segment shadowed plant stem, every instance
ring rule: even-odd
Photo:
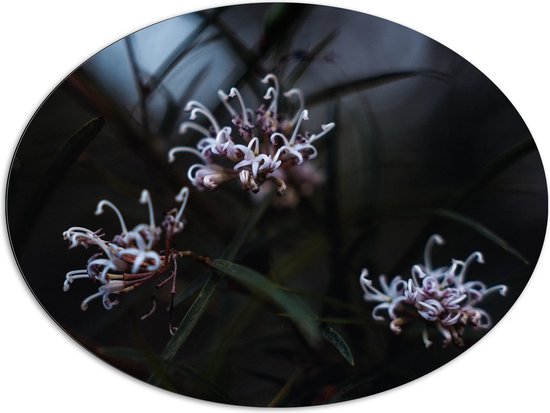
[[[220,14],[223,9],[212,9],[208,14],[200,12],[196,13],[204,19],[175,49],[162,63],[157,70],[151,77],[146,85],[147,95],[148,97],[152,95],[163,82],[167,76],[171,74],[172,72],[178,65],[196,46],[200,45],[200,43],[196,42],[199,37],[212,23]]]
[[[143,80],[142,74],[137,62],[137,59],[131,37],[125,37],[124,42],[128,55],[130,66],[134,79],[138,93],[141,123],[146,134],[150,134],[149,119],[147,105],[147,94]]]
[[[335,127],[332,132],[327,138],[326,178],[325,217],[325,223],[330,245],[329,250],[330,281],[327,290],[330,296],[345,301],[347,283],[343,281],[341,275],[343,274],[342,239],[340,220],[339,185],[338,149],[338,138],[337,140],[339,122],[337,122]],[[339,104],[335,104],[332,110],[332,119],[339,119]]]
[[[298,368],[289,378],[282,388],[278,392],[268,405],[268,407],[275,407],[279,405],[286,397],[290,392],[295,383],[299,381],[303,376],[303,372],[302,368]]]
[[[213,272],[212,272],[195,300],[180,323],[174,336],[169,340],[161,354],[161,358],[167,361],[172,360],[183,345],[206,310],[223,277]],[[239,229],[233,239],[222,254],[222,258],[226,259],[233,260],[237,254],[239,250],[262,217],[267,210],[272,201],[274,195],[272,194],[266,197],[260,205],[254,205],[252,209],[244,219]],[[149,383],[158,384],[157,374],[155,373],[148,379]],[[193,256],[200,261],[206,262],[210,259],[206,257]]]

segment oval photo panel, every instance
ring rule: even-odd
[[[145,382],[187,396],[221,403],[254,406],[306,406],[338,402],[371,395],[404,384],[438,368],[474,345],[505,315],[527,284],[542,248],[547,220],[546,181],[540,156],[525,123],[502,92],[476,68],[446,47],[410,29],[373,16],[331,7],[284,3],[244,5],[212,9],[176,17],[140,30],[110,45],[86,61],[54,89],[31,120],[14,155],[7,191],[7,211],[11,243],[25,281],[43,307],[67,334],[105,362]]]

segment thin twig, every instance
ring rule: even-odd
[[[131,37],[125,37],[124,41],[128,54],[131,70],[135,81],[138,94],[139,103],[141,115],[141,122],[144,129],[147,134],[150,134],[150,130],[149,123],[147,105],[147,94],[145,86],[143,82],[141,71],[138,66],[134,48],[131,42]]]

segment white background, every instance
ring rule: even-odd
[[[99,361],[77,345],[51,321],[29,292],[17,270],[5,233],[0,236],[1,272],[0,325],[0,410],[7,412],[32,410],[88,413],[106,410],[130,412],[215,411],[227,411],[227,407],[193,400],[153,388],[127,376]],[[187,5],[182,1],[136,1],[106,0],[82,1],[2,1],[0,16],[1,46],[0,87],[0,165],[6,182],[9,164],[17,142],[35,110],[60,81],[87,58],[112,42],[142,27],[179,14],[228,3],[200,0]],[[417,412],[436,409],[448,412],[514,410],[527,408],[531,411],[548,411],[548,371],[550,367],[547,298],[549,287],[550,252],[545,244],[542,257],[528,286],[512,310],[496,328],[470,351],[432,374],[397,389],[364,399],[321,409],[340,409],[344,412],[373,411],[400,411]],[[543,1],[469,1],[451,2],[437,1],[339,1],[339,6],[369,13],[403,24],[435,39],[461,55],[487,75],[508,97],[522,116],[536,140],[548,171],[550,152],[548,117],[550,107],[549,64],[550,16]],[[44,276],[52,276],[45,269]]]

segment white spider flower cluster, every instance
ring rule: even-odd
[[[227,95],[223,90],[218,91],[218,97],[231,116],[232,126],[221,126],[212,113],[201,103],[193,100],[188,102],[185,110],[190,112],[190,120],[181,124],[180,134],[192,129],[202,135],[195,147],[181,146],[172,148],[168,155],[169,161],[173,162],[177,153],[190,153],[199,158],[201,162],[193,165],[188,169],[187,175],[192,184],[200,190],[215,190],[220,184],[233,179],[239,179],[243,189],[257,193],[265,180],[270,180],[276,185],[278,194],[283,194],[287,186],[280,171],[300,165],[317,156],[317,150],[312,144],[333,129],[334,123],[322,124],[320,133],[301,132],[302,122],[308,120],[308,112],[304,107],[304,100],[302,90],[294,88],[282,94],[285,98],[297,101],[298,105],[297,111],[289,117],[278,110],[278,103],[281,93],[278,79],[275,75],[269,74],[262,79],[262,83],[269,85],[263,99],[270,101],[269,106],[263,104],[255,111],[246,106],[238,89],[233,86]],[[200,115],[210,124],[205,127],[196,122]],[[232,99],[237,101],[236,109],[229,103]]]
[[[102,298],[103,306],[107,309],[111,309],[114,305],[118,304],[118,300],[112,300],[110,296],[131,291],[150,279],[164,272],[170,264],[171,259],[168,251],[161,251],[158,245],[164,230],[165,239],[169,241],[175,233],[181,232],[184,226],[183,215],[187,201],[189,190],[185,186],[176,197],[176,201],[181,202],[180,208],[168,212],[160,226],[156,225],[151,197],[147,190],[142,191],[139,203],[148,205],[149,215],[149,224],[142,223],[129,230],[120,211],[114,204],[107,200],[102,200],[98,203],[95,214],[99,215],[103,213],[107,207],[114,211],[119,221],[122,230],[110,241],[104,239],[101,230],[95,231],[82,227],[71,227],[63,233],[64,239],[68,240],[70,249],[79,246],[87,247],[96,246],[100,251],[91,256],[87,263],[86,268],[70,271],[66,275],[63,287],[64,291],[68,291],[73,280],[85,278],[93,280],[100,284],[97,292],[84,299],[81,305],[82,310],[87,310],[89,302],[96,298]]]
[[[424,264],[414,265],[411,271],[411,277],[406,280],[397,275],[390,283],[384,275],[379,276],[380,289],[374,287],[366,269],[362,270],[359,281],[364,293],[364,300],[377,303],[372,312],[373,319],[381,321],[390,320],[390,328],[395,334],[400,334],[404,325],[415,319],[420,319],[426,322],[422,335],[425,346],[429,347],[432,343],[429,338],[427,327],[432,323],[443,337],[443,345],[445,346],[452,342],[459,346],[464,344],[461,336],[466,326],[485,329],[491,327],[491,319],[488,313],[477,306],[488,294],[499,292],[503,297],[508,290],[504,284],[491,287],[480,281],[465,281],[465,275],[472,262],[484,263],[481,252],[474,252],[463,261],[454,259],[449,267],[433,268],[431,260],[431,249],[435,243],[441,245],[445,241],[438,235],[434,235],[429,239],[424,252]]]

